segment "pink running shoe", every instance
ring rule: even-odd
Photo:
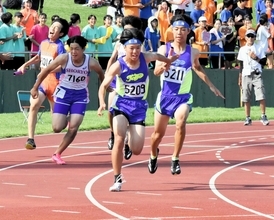
[[[61,155],[59,154],[53,154],[52,159],[52,161],[59,165],[63,165],[66,164],[64,160],[61,159]]]

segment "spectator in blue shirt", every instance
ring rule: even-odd
[[[193,21],[193,29],[196,29],[194,28],[199,27],[199,23],[198,21],[200,17],[204,15],[205,11],[201,9],[202,3],[202,1],[200,0],[192,0],[194,5],[194,9],[190,14],[190,16]]]
[[[255,7],[256,11],[256,21],[257,25],[259,23],[260,15],[266,12],[265,0],[257,0],[256,3]]]
[[[145,31],[148,26],[148,20],[152,15],[152,1],[150,0],[141,0],[141,3],[144,7],[140,9],[140,17],[142,21],[142,29],[144,33]]]
[[[233,0],[224,0],[223,4],[224,8],[221,12],[220,14],[220,18],[223,24],[227,24],[229,18],[232,17],[232,14],[230,10],[232,9],[233,5]]]

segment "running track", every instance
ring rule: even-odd
[[[113,176],[111,168],[110,152],[107,148],[107,141],[110,131],[100,131],[80,132],[73,143],[64,153],[63,157],[68,164],[63,166],[57,165],[50,161],[50,156],[54,151],[64,134],[54,134],[37,136],[36,141],[38,146],[36,150],[28,151],[23,148],[27,137],[0,139],[0,220],[55,220],[74,220],[79,219],[83,220],[138,219],[168,220],[173,219],[221,220],[230,219],[237,220],[274,219],[274,139],[273,126],[264,126],[254,121],[252,126],[243,127],[242,122],[224,123],[192,124],[187,125],[187,135],[184,147],[180,155],[182,174],[177,176],[170,175],[170,161],[174,142],[173,137],[175,126],[169,126],[166,135],[161,144],[157,172],[152,175],[148,173],[147,165],[149,154],[149,144],[152,127],[146,127],[146,140],[144,149],[141,155],[132,157],[129,161],[124,161],[123,174],[126,181],[123,185],[121,192],[109,192],[108,188],[113,182]]]

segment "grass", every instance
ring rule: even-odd
[[[92,14],[96,16],[97,18],[97,24],[95,25],[99,26],[103,25],[103,18],[106,14],[107,10],[107,7],[102,7],[94,9],[90,7],[85,7],[79,4],[74,4],[74,0],[44,0],[44,5],[43,12],[47,14],[48,18],[47,21],[47,25],[51,25],[51,19],[50,19],[52,15],[58,15],[68,21],[70,21],[70,15],[73,13],[77,13],[80,15],[81,19],[80,27],[81,29],[85,26],[87,25],[87,20],[88,16]],[[14,13],[19,10],[14,10],[8,9],[8,11],[12,13],[14,16]]]
[[[245,116],[243,108],[237,108],[233,109],[227,108],[206,108],[194,107],[188,119],[188,123],[218,122],[227,121],[243,121]],[[0,119],[1,123],[0,130],[0,138],[23,136],[27,136],[27,123],[23,123],[23,113],[9,113],[7,114],[0,114]],[[83,122],[79,129],[80,131],[108,129],[109,127],[107,117],[107,113],[106,111],[102,117],[97,116],[97,111],[87,111]],[[41,134],[52,133],[51,122],[51,116],[50,112],[45,112],[42,117],[43,123],[38,122],[36,129],[36,134]],[[251,115],[253,116],[253,120],[258,120],[261,113],[258,106],[254,106],[251,110]],[[150,108],[147,113],[146,125],[153,125],[153,120],[154,110]],[[274,118],[274,108],[267,108],[268,118]],[[170,120],[170,124],[174,124],[175,120]]]

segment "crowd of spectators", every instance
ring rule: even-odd
[[[129,15],[133,15],[141,18],[143,30],[146,40],[145,39],[144,49],[150,51],[156,51],[160,45],[173,41],[170,26],[170,21],[174,15],[183,13],[188,15],[192,20],[192,26],[189,34],[188,43],[200,51],[200,63],[206,68],[227,68],[225,69],[237,68],[237,60],[235,59],[238,49],[245,45],[245,34],[247,30],[252,29],[256,31],[257,35],[256,41],[267,56],[267,68],[272,69],[273,65],[274,12],[273,5],[273,0],[257,0],[256,6],[252,11],[252,0],[225,0],[219,5],[213,0],[116,0],[111,0],[107,7],[106,15],[102,18],[97,19],[103,19],[104,24],[100,27],[96,27],[97,17],[92,14],[88,17],[87,25],[81,30],[79,26],[81,19],[79,14],[73,13],[70,18],[70,29],[68,35],[62,38],[64,44],[68,38],[77,35],[83,35],[88,41],[86,52],[98,54],[98,59],[103,68],[106,68],[107,62],[114,48],[115,42],[119,40],[119,36],[123,29],[121,22],[123,17]],[[1,69],[15,69],[24,63],[24,54],[25,50],[33,52],[31,55],[37,53],[41,41],[47,38],[48,32],[48,27],[46,24],[47,15],[43,12],[43,0],[36,1],[32,5],[32,0],[24,0],[22,4],[22,10],[13,15],[6,10],[2,5],[2,0],[0,0],[0,53],[12,52],[18,61],[15,66],[11,60],[1,65]],[[256,26],[251,25],[253,20],[256,20]],[[251,12],[256,15],[254,19]],[[153,64],[149,67],[153,68]]]

